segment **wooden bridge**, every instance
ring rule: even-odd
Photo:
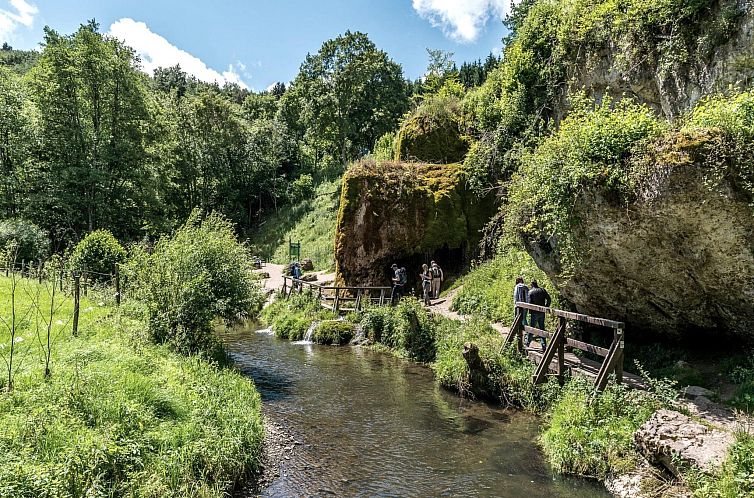
[[[294,278],[289,276],[283,276],[282,294],[288,297],[295,292],[302,293],[305,287],[313,293],[320,301],[323,307],[337,313],[345,312],[361,311],[365,303],[375,306],[391,305],[392,287],[365,287],[343,286],[327,286]]]
[[[504,335],[504,347],[510,346],[515,340],[518,350],[529,357],[538,366],[532,378],[534,383],[543,383],[548,375],[556,375],[562,382],[567,373],[584,376],[593,380],[596,389],[601,390],[607,385],[610,375],[614,374],[617,383],[625,383],[631,387],[644,388],[644,383],[640,377],[624,372],[623,367],[624,357],[625,323],[526,303],[518,302],[516,306],[525,310],[537,312],[557,317],[557,325],[554,332],[534,328],[523,324],[523,314],[519,314],[515,319],[508,333]],[[612,335],[611,344],[606,348],[574,339],[566,336],[566,328],[569,320],[586,323],[605,328],[607,333]],[[524,333],[548,339],[545,351],[526,346],[523,340]],[[584,353],[603,358],[601,363],[584,357]],[[574,355],[574,351],[582,353]]]
[[[636,388],[646,388],[641,377],[624,372],[623,367],[624,357],[625,323],[526,303],[518,302],[516,307],[556,317],[556,326],[554,331],[542,330],[523,324],[523,314],[518,314],[508,332],[497,326],[504,339],[503,348],[510,347],[514,342],[518,350],[536,364],[537,368],[532,379],[534,383],[543,383],[548,376],[556,376],[562,382],[567,375],[579,375],[591,379],[598,390],[604,389],[613,373],[617,383],[623,383]],[[361,311],[365,304],[383,306],[391,304],[392,287],[363,287],[322,285],[283,275],[282,294],[288,298],[294,292],[303,293],[305,288],[318,298],[324,307],[338,313]],[[607,348],[565,336],[568,321],[580,322],[603,328],[611,337],[611,345]],[[525,345],[523,337],[527,334],[548,339],[546,350]],[[587,356],[603,359],[598,361]]]

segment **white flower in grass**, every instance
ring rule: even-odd
[[[91,312],[94,308],[90,306],[85,309],[84,310],[85,313]]]
[[[58,320],[54,323],[56,323],[56,325],[63,325],[64,322],[62,320]]]
[[[104,302],[98,302],[98,306],[102,307],[106,305],[105,304]]]
[[[23,337],[19,336],[14,338],[14,343],[20,343],[24,341]]]

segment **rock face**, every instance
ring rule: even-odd
[[[652,175],[643,181],[636,199],[628,206],[620,206],[594,193],[583,195],[576,206],[581,222],[574,230],[581,260],[570,277],[563,277],[557,240],[529,241],[526,247],[537,263],[550,277],[563,295],[581,312],[627,322],[628,334],[644,331],[659,334],[692,336],[697,333],[706,340],[724,333],[754,337],[754,214],[751,197],[727,173],[716,179],[704,157],[717,158],[726,145],[717,135],[707,133],[696,136],[679,135],[657,153]]]
[[[674,118],[681,115],[703,96],[727,90],[731,86],[749,86],[754,78],[754,6],[750,0],[719,0],[715,8],[717,19],[735,19],[735,29],[728,33],[715,35],[715,19],[707,19],[699,23],[699,33],[694,47],[695,53],[687,54],[687,62],[674,50],[660,48],[663,40],[670,36],[658,36],[658,49],[654,55],[659,61],[648,57],[640,63],[623,67],[626,54],[632,51],[632,40],[615,40],[613,46],[589,55],[586,60],[581,60],[574,64],[574,74],[570,74],[570,91],[584,91],[599,101],[607,95],[616,100],[626,96],[648,105],[668,118]],[[568,107],[564,97],[556,118],[561,117]]]
[[[661,409],[654,413],[650,418],[634,435],[635,442],[644,455],[651,463],[660,463],[676,475],[680,476],[679,466],[695,466],[704,472],[713,473],[723,462],[735,438],[732,433],[710,425],[706,425],[676,411]]]
[[[394,262],[407,268],[410,283],[417,276],[421,264],[443,252],[447,256],[453,251],[463,253],[467,247],[473,247],[480,238],[480,231],[489,217],[494,211],[493,200],[489,198],[480,199],[465,188],[459,165],[434,165],[414,163],[386,163],[362,162],[351,167],[343,177],[341,199],[338,217],[335,253],[337,280],[348,285],[388,285],[390,281],[389,267]],[[446,270],[449,257],[437,259]]]

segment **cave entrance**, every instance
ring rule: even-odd
[[[430,265],[431,261],[435,261],[443,271],[444,277],[443,289],[447,288],[448,283],[452,281],[462,274],[468,265],[468,251],[465,245],[459,248],[450,248],[446,245],[441,248],[431,251],[426,251],[423,253],[409,255],[395,259],[386,265],[387,269],[386,277],[388,280],[394,276],[389,266],[394,262],[400,267],[406,267],[408,280],[405,289],[405,295],[413,295],[419,297],[422,295],[420,274],[422,270],[422,264]]]

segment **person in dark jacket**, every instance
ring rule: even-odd
[[[549,307],[551,303],[551,298],[548,292],[539,286],[536,280],[532,280],[528,294],[528,303],[540,306]],[[544,331],[545,313],[529,310],[530,320],[530,326]],[[542,337],[542,350],[546,349],[546,339]],[[532,340],[532,334],[527,334],[527,344]]]
[[[516,284],[514,288],[513,300],[514,306],[514,320],[519,314],[523,314],[522,321],[523,319],[522,325],[526,325],[527,311],[525,308],[521,308],[515,305],[518,302],[528,303],[528,294],[529,290],[527,286],[525,285],[523,277],[516,277]]]

